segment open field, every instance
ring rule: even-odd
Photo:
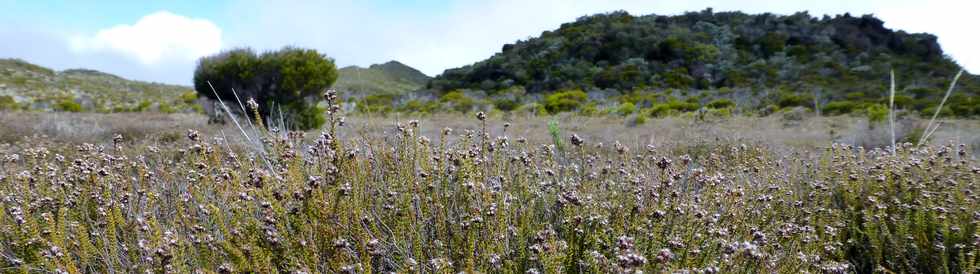
[[[845,116],[823,117],[786,113],[764,117],[750,117],[712,118],[700,120],[689,117],[673,117],[653,119],[643,125],[634,125],[622,118],[610,116],[589,117],[574,115],[560,115],[552,118],[532,115],[502,114],[494,116],[487,129],[492,135],[503,135],[507,124],[506,135],[512,138],[522,137],[534,143],[545,143],[553,141],[548,129],[550,123],[555,120],[564,134],[576,134],[597,142],[611,144],[617,141],[634,146],[656,145],[667,146],[724,141],[731,143],[747,143],[763,145],[780,150],[792,149],[815,150],[837,143],[873,148],[890,145],[888,122],[869,123],[866,118]],[[43,139],[51,141],[77,143],[109,144],[115,134],[122,134],[128,143],[153,144],[166,144],[182,138],[185,130],[193,129],[210,136],[223,137],[231,141],[238,141],[242,139],[238,129],[230,122],[224,125],[208,125],[206,116],[195,114],[126,113],[120,114],[0,112],[0,143],[13,143],[30,139]],[[422,121],[417,133],[432,139],[439,137],[443,128],[448,127],[458,130],[480,130],[480,124],[471,122],[472,118],[447,113],[432,115],[357,115],[347,117],[345,125],[337,133],[343,138],[373,139],[391,137],[397,130],[397,125],[412,120]],[[980,156],[980,121],[965,119],[961,120],[944,120],[930,142],[937,144],[966,144],[971,155]],[[918,138],[915,131],[923,129],[928,121],[915,117],[897,119],[896,134],[898,141]],[[319,132],[315,130],[306,133],[311,136]]]
[[[493,116],[484,121],[468,116],[430,116],[415,122],[409,117],[350,117],[342,127],[331,121],[325,132],[287,133],[248,129],[250,143],[233,124],[208,126],[204,117],[189,115],[147,115],[2,113],[0,125],[0,185],[0,273],[92,272],[255,273],[483,272],[506,273],[606,272],[771,273],[830,273],[867,272],[974,273],[979,267],[977,225],[980,218],[980,170],[975,159],[980,127],[976,121],[950,121],[942,127],[930,146],[902,145],[894,155],[883,149],[864,149],[842,143],[887,145],[887,124],[869,125],[859,118],[789,117],[698,119],[680,117],[652,120],[640,126],[627,126],[623,119],[564,116],[558,118]],[[908,135],[921,121],[901,120],[898,137]]]

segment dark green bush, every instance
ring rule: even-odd
[[[798,106],[812,108],[813,106],[813,96],[809,94],[805,94],[786,92],[781,92],[778,97],[777,104],[780,108],[794,107]]]
[[[694,78],[689,75],[687,69],[682,67],[679,67],[663,73],[661,75],[663,79],[667,86],[673,88],[689,88],[693,86],[695,81]]]
[[[493,101],[493,103],[495,108],[502,111],[512,111],[518,108],[521,104],[518,100],[510,99],[497,99]]]
[[[716,109],[720,109],[733,107],[736,105],[735,104],[732,100],[723,98],[721,99],[717,99],[710,102],[706,105],[707,107]]]
[[[847,101],[833,101],[824,105],[822,109],[825,114],[835,115],[840,114],[848,114],[860,109],[860,104],[855,102]]]
[[[243,102],[252,97],[258,104],[258,113],[264,119],[268,119],[275,112],[282,112],[284,116],[299,119],[288,124],[300,129],[316,128],[322,125],[316,123],[325,120],[316,118],[316,104],[322,92],[334,83],[338,75],[333,60],[315,50],[285,47],[279,50],[257,54],[249,48],[240,48],[201,58],[194,75],[194,86],[198,94],[215,100],[217,95],[227,102],[236,102],[235,95]],[[252,117],[252,111],[244,111]],[[216,91],[212,91],[211,84]]]

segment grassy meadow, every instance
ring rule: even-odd
[[[187,114],[112,114],[0,113],[0,273],[569,273],[977,273],[980,172],[976,159],[980,124],[972,120],[946,121],[927,146],[901,142],[893,155],[889,148],[888,126],[861,118],[780,116],[701,119],[682,117],[655,119],[641,125],[628,125],[623,119],[579,116],[439,115],[421,117],[363,116],[332,119],[321,131],[291,132],[261,128],[262,121],[208,125],[206,116]],[[898,140],[912,140],[923,121],[907,117],[898,121]]]

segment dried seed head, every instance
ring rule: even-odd
[[[259,105],[255,99],[253,98],[249,98],[246,103],[246,104],[251,110],[256,111],[258,110],[259,106]]]
[[[337,98],[337,94],[336,90],[332,89],[327,89],[323,94],[324,99],[329,102],[332,102],[336,100]]]
[[[476,114],[477,119],[481,121],[485,121],[487,117],[485,112],[483,112],[481,111]]]
[[[194,130],[188,130],[187,134],[187,138],[192,141],[194,141],[196,142],[200,140],[200,136],[198,131]]]
[[[584,140],[576,134],[573,134],[570,139],[571,139],[571,143],[575,146],[580,146],[584,144]]]

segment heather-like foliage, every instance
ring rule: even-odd
[[[554,125],[555,143],[530,143],[480,112],[478,131],[446,129],[434,140],[418,134],[424,125],[415,120],[397,125],[396,135],[385,138],[336,137],[348,128],[331,114],[326,131],[311,137],[301,132],[265,132],[261,151],[189,130],[183,140],[165,147],[136,142],[119,135],[106,145],[35,142],[2,149],[0,170],[0,272],[88,272],[261,273],[294,272],[319,273],[413,272],[558,273],[694,272],[699,273],[915,273],[975,273],[977,269],[980,170],[962,146],[899,147],[896,154],[836,144],[821,151],[777,153],[763,145],[728,143],[634,146],[596,143]],[[504,128],[493,136],[488,128]]]

